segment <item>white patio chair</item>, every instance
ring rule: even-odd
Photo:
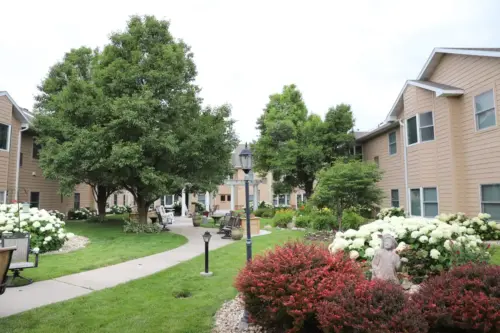
[[[20,275],[19,273],[25,269],[38,267],[39,256],[38,253],[35,253],[35,261],[30,263],[29,256],[31,252],[30,245],[30,233],[6,233],[2,235],[2,247],[16,247],[17,249],[13,253],[10,265],[9,266],[9,270],[13,271],[13,275],[7,287],[14,286],[14,279],[21,279],[26,281],[26,284],[31,284],[33,281]]]

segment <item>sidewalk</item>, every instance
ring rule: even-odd
[[[187,243],[177,248],[168,251],[114,265],[44,281],[34,283],[25,287],[9,288],[0,298],[0,317],[8,316],[42,306],[66,300],[90,293],[94,291],[112,287],[123,283],[150,275],[188,260],[204,253],[204,242],[201,235],[208,230],[213,236],[210,242],[211,250],[230,244],[233,240],[221,239],[220,235],[216,235],[217,229],[197,228],[193,227],[191,219],[177,217],[174,224],[169,226],[170,231],[182,235],[189,239]],[[39,265],[43,265],[42,259]],[[200,272],[193,272],[194,275]],[[201,272],[204,267],[200,267]]]

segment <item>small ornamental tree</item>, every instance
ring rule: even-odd
[[[348,162],[338,161],[331,167],[321,170],[318,175],[318,183],[312,198],[312,202],[319,207],[327,207],[336,211],[339,230],[342,226],[342,216],[345,209],[356,206],[371,206],[380,203],[383,197],[383,193],[376,183],[382,179],[382,173],[376,164],[353,160]]]

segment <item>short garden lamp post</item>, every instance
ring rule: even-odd
[[[250,220],[249,187],[249,173],[252,168],[252,154],[248,147],[245,143],[245,148],[240,152],[239,156],[240,160],[240,164],[245,174],[245,202],[246,210],[245,208],[246,216],[246,224],[247,238],[246,242],[247,262],[251,261],[252,255],[252,245],[250,225]],[[242,328],[246,328],[248,325],[248,313],[245,309],[241,323]]]
[[[212,236],[211,235],[207,230],[202,236],[205,244],[205,268],[204,272],[201,272],[200,275],[208,277],[213,275],[213,273],[211,272],[209,272],[209,243]]]

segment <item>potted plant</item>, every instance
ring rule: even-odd
[[[236,228],[231,231],[231,238],[234,240],[241,240],[243,236],[243,232],[241,228]]]
[[[193,213],[192,219],[194,228],[195,227],[199,227],[201,225],[202,217],[200,215],[194,214]]]

